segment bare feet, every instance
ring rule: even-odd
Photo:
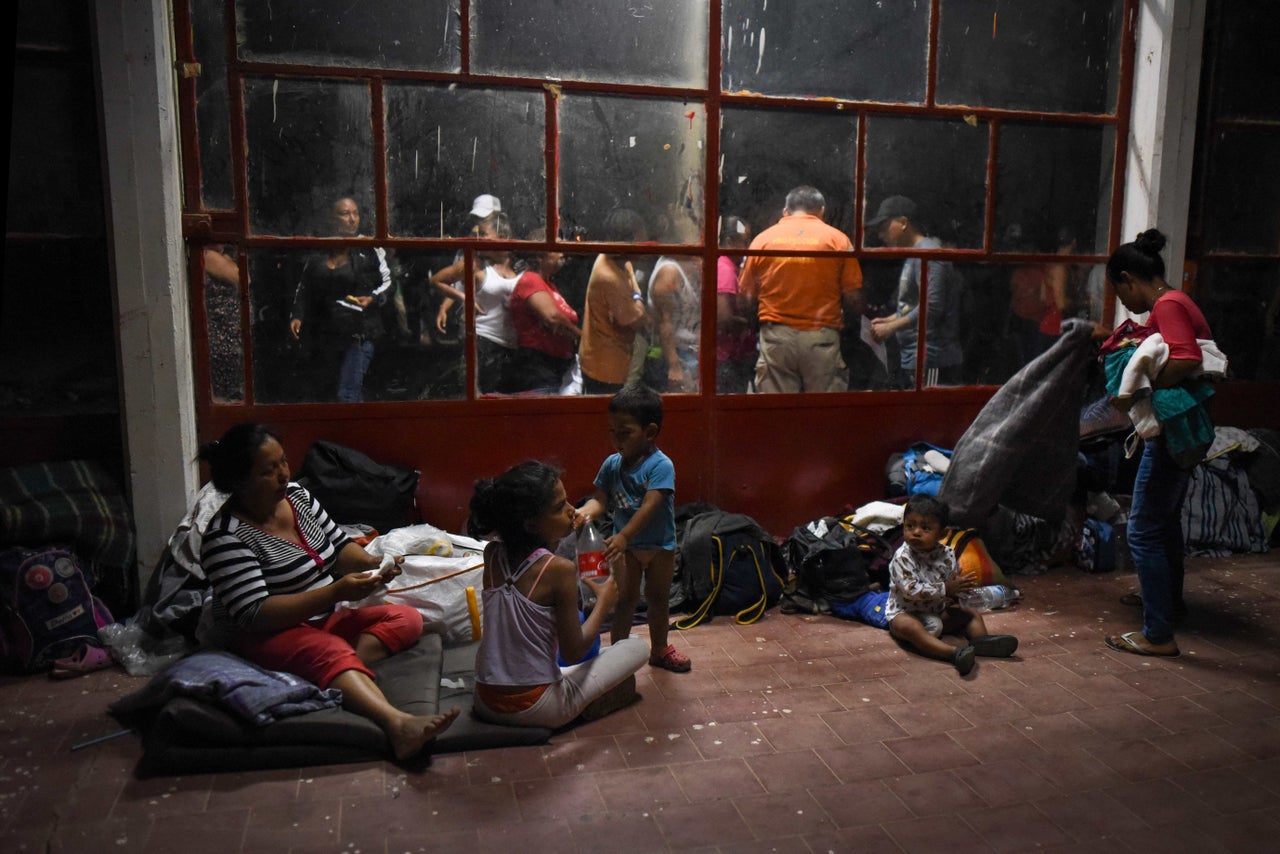
[[[405,715],[394,723],[387,731],[394,755],[397,760],[406,760],[418,754],[426,745],[449,727],[459,715],[460,709],[455,707],[444,713],[428,716],[419,716]]]

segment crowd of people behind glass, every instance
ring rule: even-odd
[[[701,257],[675,254],[572,254],[477,247],[472,258],[477,393],[482,396],[610,394],[628,384],[643,383],[665,393],[698,393],[703,290]],[[260,357],[259,372],[288,374],[258,383],[262,389],[290,388],[281,398],[307,402],[463,398],[466,328],[465,254],[342,247],[309,255],[287,290],[287,326],[277,335],[294,348],[288,367]],[[714,267],[716,316],[715,379],[717,393],[909,389],[915,386],[921,259],[868,263],[865,273],[852,256],[827,271],[820,259],[783,257],[765,260],[722,253]],[[925,313],[925,386],[1000,382],[1051,345],[1066,317],[1100,318],[1101,297],[1088,265],[1065,262],[994,266],[925,261],[929,296]],[[792,189],[775,223],[753,223],[733,214],[720,218],[721,251],[802,249],[809,233],[822,229],[821,250],[853,250],[847,236],[822,222],[823,194],[804,186]],[[652,216],[616,207],[585,238],[612,243],[695,245],[702,231],[695,212],[676,205]],[[890,195],[866,219],[868,243],[909,248],[947,248],[946,238],[932,236],[912,199]],[[543,229],[516,235],[498,197],[486,194],[476,198],[458,236],[487,240],[546,241]],[[329,235],[360,237],[361,212],[355,198],[342,197],[329,210]],[[1059,229],[1053,249],[1035,247],[1015,225],[1005,237],[1018,241],[1018,251],[1073,253],[1076,240],[1068,229]],[[211,341],[211,359],[220,365],[235,342]],[[239,391],[214,390],[218,399],[237,399]]]

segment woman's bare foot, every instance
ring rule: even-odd
[[[418,754],[426,745],[449,727],[459,715],[460,709],[455,707],[444,713],[428,716],[419,716],[405,715],[394,723],[387,732],[396,760],[406,760]]]

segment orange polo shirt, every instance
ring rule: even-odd
[[[862,288],[862,275],[858,260],[852,257],[748,257],[739,283],[745,296],[758,301],[758,317],[761,322],[780,323],[795,329],[809,331],[825,328],[841,328],[843,324],[842,297]],[[779,222],[759,234],[749,246],[753,250],[820,251],[851,251],[853,247],[848,236],[809,213],[799,213],[783,217]]]

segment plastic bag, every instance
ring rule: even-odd
[[[472,586],[478,593],[482,588],[484,542],[467,537],[449,533],[428,524],[401,527],[375,539],[365,548],[376,556],[404,554],[403,573],[387,586],[358,602],[349,603],[348,608],[377,604],[404,604],[412,606],[422,614],[427,631],[441,633],[446,646],[470,642],[472,638],[471,615],[467,604],[466,589]]]
[[[162,639],[157,638],[143,630],[132,617],[122,623],[111,623],[98,630],[99,639],[115,660],[132,676],[151,676],[160,672],[174,662],[195,651],[197,647],[181,635],[175,634]]]

